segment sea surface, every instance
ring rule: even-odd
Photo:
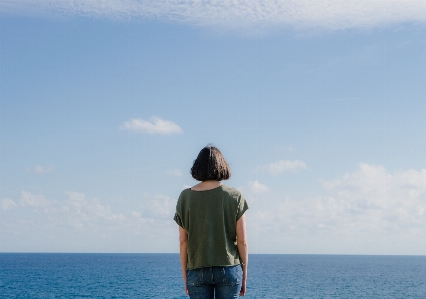
[[[189,298],[184,293],[178,254],[85,254],[53,253],[0,253],[0,298]],[[362,256],[340,255],[250,255],[248,285],[246,298],[332,298],[355,299],[365,298],[420,299],[426,298],[426,256]]]

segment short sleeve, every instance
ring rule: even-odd
[[[244,197],[241,195],[238,207],[237,215],[236,220],[238,220],[245,212],[249,208],[247,203]]]
[[[180,195],[176,205],[176,211],[173,219],[177,224],[183,228],[184,228],[184,223],[182,215],[183,215],[182,206],[182,192],[181,195]]]
[[[183,228],[183,222],[181,217],[179,213],[177,212],[176,212],[173,219],[174,219],[177,224]]]

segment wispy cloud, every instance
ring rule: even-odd
[[[50,201],[49,201],[42,195],[35,195],[31,193],[26,191],[22,191],[20,201],[20,205],[23,207],[45,208],[50,205]]]
[[[42,194],[23,191],[14,198],[1,198],[0,203],[0,229],[2,233],[2,251],[27,251],[104,252],[150,252],[155,251],[168,252],[175,251],[177,227],[172,221],[176,203],[176,200],[162,194],[151,195],[147,193],[136,201],[129,200],[124,206],[118,201],[90,197],[82,193],[71,191],[65,192],[63,197],[56,200],[49,198]]]
[[[271,174],[274,175],[282,174],[282,173],[290,171],[292,172],[296,172],[301,170],[306,169],[306,165],[303,161],[299,160],[289,161],[291,160],[279,160],[279,161],[271,163],[268,164],[262,167],[265,170]]]
[[[116,225],[125,220],[125,217],[119,213],[114,213],[109,205],[105,204],[97,198],[87,199],[85,195],[74,191],[65,192],[67,199],[65,203],[59,207],[60,211],[65,215],[68,222],[71,225],[75,228],[82,228],[89,227],[97,229],[100,227],[107,225]]]
[[[263,26],[288,26],[324,28],[333,30],[337,29],[380,26],[393,23],[404,22],[426,22],[426,2],[422,0],[389,0],[385,1],[373,0],[297,0],[293,1],[279,0],[260,1],[254,0],[215,0],[209,1],[175,0],[154,1],[148,0],[107,0],[103,1],[91,0],[19,0],[1,0],[1,11],[21,12],[20,11],[41,13],[46,12],[70,15],[76,14],[88,16],[103,16],[115,18],[131,18],[138,17],[160,19],[187,22],[199,25],[232,27]]]
[[[142,119],[132,119],[126,122],[120,126],[120,128],[132,131],[141,133],[154,134],[179,134],[183,132],[179,125],[171,121],[161,119],[161,118],[154,116],[147,121]]]
[[[278,200],[271,200],[268,204],[261,207],[259,212],[269,220],[273,219],[282,230],[288,229],[341,231],[376,232],[393,231],[405,231],[409,233],[422,233],[426,228],[426,168],[420,171],[412,169],[390,173],[383,166],[361,163],[356,171],[347,173],[333,180],[321,180],[326,194],[301,194],[298,198],[282,197]]]
[[[257,180],[253,180],[255,181],[250,181],[244,186],[236,188],[243,194],[243,196],[251,200],[256,200],[258,195],[261,194],[265,193],[269,191],[269,189],[266,185],[261,183]]]
[[[9,210],[14,208],[18,205],[13,200],[6,198],[2,198],[0,202],[0,207],[1,205],[2,210]]]
[[[273,189],[262,195],[262,201],[248,201],[252,208],[251,213],[252,222],[248,223],[248,229],[261,240],[271,237],[277,240],[273,247],[287,248],[290,252],[313,252],[306,249],[315,244],[314,252],[333,253],[410,254],[425,254],[426,242],[424,238],[424,233],[426,229],[426,169],[419,170],[411,169],[402,171],[388,172],[384,166],[361,163],[358,169],[331,180],[322,180],[324,193],[301,192],[293,195],[275,194]],[[271,252],[271,244],[258,243],[259,247],[263,252]],[[399,244],[398,240],[406,240],[406,244]]]
[[[168,196],[161,194],[157,194],[153,195],[145,194],[142,199],[142,203],[132,206],[132,213],[120,213],[104,200],[99,199],[95,197],[88,198],[85,194],[73,191],[65,191],[65,198],[58,201],[46,198],[43,194],[37,194],[27,191],[22,191],[20,197],[15,200],[3,197],[0,201],[0,207],[5,212],[15,212],[15,214],[4,214],[4,216],[23,217],[38,218],[34,215],[45,215],[38,219],[40,227],[52,225],[59,225],[63,228],[69,228],[76,229],[89,228],[93,230],[106,230],[110,227],[114,226],[116,228],[126,229],[136,214],[140,217],[144,221],[154,221],[167,219],[171,221],[175,208],[176,202]],[[27,229],[24,225],[23,229]]]
[[[32,172],[38,174],[46,174],[54,172],[57,169],[53,166],[49,166],[35,165],[34,167],[30,167],[26,169],[30,172]]]
[[[321,181],[323,188],[322,193],[297,192],[292,195],[277,194],[274,189],[256,180],[250,181],[240,189],[250,205],[248,227],[254,247],[263,252],[271,252],[272,248],[280,252],[328,253],[354,253],[425,254],[426,206],[426,169],[418,170],[412,169],[390,172],[384,166],[361,163],[357,169],[332,179]],[[3,240],[15,240],[18,235],[23,241],[34,235],[37,240],[47,240],[53,233],[55,237],[51,244],[66,244],[60,250],[67,251],[72,250],[74,245],[84,241],[86,250],[103,251],[114,250],[124,252],[130,245],[134,252],[140,249],[166,251],[175,247],[176,226],[172,220],[177,199],[163,194],[145,194],[137,200],[127,202],[126,207],[93,197],[89,198],[84,194],[72,191],[65,193],[65,198],[56,201],[27,191],[23,191],[15,197],[4,198],[0,200],[1,209],[0,226]],[[19,249],[19,247],[10,247],[4,246],[5,250]],[[141,238],[151,240],[148,242],[140,242]],[[44,243],[36,241],[34,246]],[[409,243],[398,242],[402,239]],[[75,247],[77,251],[84,247]],[[14,245],[5,241],[4,244]],[[388,251],[381,251],[384,247]]]
[[[350,173],[346,173],[343,177],[333,180],[327,181],[323,181],[323,185],[335,198],[340,200],[344,203],[348,215],[371,214],[371,222],[381,220],[381,225],[388,229],[417,228],[426,229],[426,223],[425,219],[426,211],[426,169],[419,171],[412,169],[391,173],[387,172],[383,166],[361,163],[357,171]]]
[[[148,201],[141,205],[142,211],[141,216],[148,219],[172,219],[174,214],[176,205],[176,201],[171,199],[169,196],[161,194],[157,194],[153,196],[149,196],[150,198]]]
[[[268,191],[268,187],[265,185],[261,183],[256,180],[254,181],[250,181],[248,184],[248,190],[253,193],[258,194],[263,193]]]

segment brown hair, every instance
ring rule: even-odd
[[[214,180],[220,181],[223,180],[227,180],[231,177],[231,173],[230,168],[228,164],[219,149],[214,146],[209,144],[200,151],[191,169],[191,174],[193,178],[199,181]]]

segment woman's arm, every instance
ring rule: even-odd
[[[242,287],[240,292],[240,296],[244,296],[246,292],[246,285],[248,265],[248,252],[247,237],[246,230],[245,215],[243,214],[238,220],[236,225],[237,241],[237,245],[240,258],[241,261],[243,266],[243,272]]]
[[[179,227],[179,231],[180,251],[180,256],[182,272],[182,275],[184,283],[185,292],[188,296],[188,291],[186,283],[187,279],[187,264],[188,258],[187,254],[188,236],[186,231],[180,226]]]

